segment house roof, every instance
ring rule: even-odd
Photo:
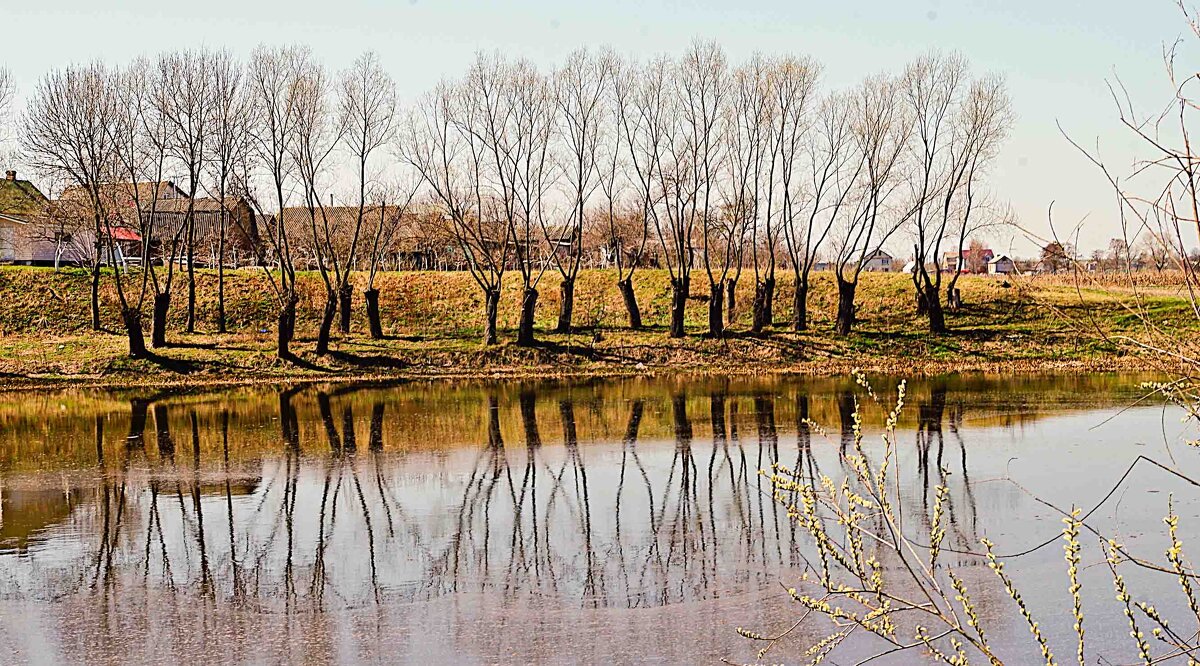
[[[1011,259],[1005,255],[996,255],[988,262],[989,264],[993,263],[997,263],[1001,261],[1011,261]]]
[[[178,199],[186,199],[187,195],[171,181],[161,181],[157,183],[151,182],[113,182],[100,185],[100,191],[118,199],[132,201],[136,198],[144,201],[146,206],[154,196],[156,188],[159,201]],[[61,198],[66,199],[88,199],[87,190],[81,185],[71,185],[64,189]]]
[[[141,241],[142,237],[136,232],[130,229],[118,226],[114,226],[111,230],[111,237],[116,240],[121,241]]]
[[[157,202],[156,210],[160,212],[186,214],[189,199],[185,198],[177,198],[161,199]],[[211,197],[199,197],[194,200],[194,212],[219,212],[221,208],[221,200]],[[239,197],[228,197],[224,199],[226,211],[236,211],[245,201]]]
[[[948,259],[957,258],[960,253],[948,251],[944,253],[944,257]],[[961,251],[962,257],[971,257],[974,253],[973,249],[968,248]],[[980,248],[979,251],[981,256],[984,256],[995,253],[989,248]]]
[[[2,179],[0,183],[0,212],[8,216],[21,218],[23,222],[32,217],[38,216],[43,213],[48,202],[44,194],[28,180],[15,180]]]

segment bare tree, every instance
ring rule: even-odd
[[[480,55],[467,73],[461,92],[462,109],[456,122],[481,152],[481,185],[488,193],[513,245],[513,256],[522,281],[522,299],[517,341],[520,346],[534,344],[534,320],[539,293],[537,288],[550,263],[545,256],[544,231],[548,209],[547,193],[554,180],[549,152],[553,120],[553,95],[548,81],[526,61],[510,63],[499,58]]]
[[[698,189],[690,164],[693,150],[683,133],[678,100],[673,91],[676,64],[666,58],[657,58],[641,68],[615,78],[622,135],[629,153],[629,170],[635,181],[636,197],[651,225],[659,242],[671,282],[670,337],[679,338],[685,336],[684,321],[686,302],[690,292],[690,278],[693,265],[693,240],[697,222],[694,206]]]
[[[158,59],[159,76],[162,81],[159,112],[171,130],[168,143],[168,151],[175,163],[184,170],[188,201],[181,222],[184,228],[184,247],[187,269],[188,287],[185,331],[194,334],[196,318],[195,241],[196,237],[195,202],[207,156],[205,144],[209,137],[209,124],[211,120],[212,92],[214,57],[209,51],[199,50],[164,54]]]
[[[769,62],[757,55],[732,73],[730,100],[726,112],[724,176],[720,186],[721,211],[715,225],[708,223],[704,237],[706,259],[710,258],[709,245],[715,234],[722,239],[731,256],[724,264],[731,264],[733,273],[726,280],[724,302],[730,323],[734,321],[736,287],[743,267],[745,250],[748,243],[755,274],[755,289],[752,330],[757,333],[762,331],[766,306],[763,300],[768,286],[773,291],[774,257],[759,257],[769,244],[774,250],[775,230],[771,216],[773,200],[770,188],[774,165],[771,145],[774,108],[770,103],[768,90]],[[760,247],[760,232],[764,232],[766,243]],[[718,234],[709,233],[717,225]]]
[[[380,185],[376,186],[374,195],[376,202],[374,208],[364,211],[371,240],[371,245],[368,255],[368,271],[366,288],[364,292],[370,334],[373,339],[383,339],[384,335],[379,306],[379,292],[375,285],[375,279],[385,256],[391,251],[398,232],[409,220],[411,204],[420,185],[420,179],[413,179],[409,182],[392,186]]]
[[[961,93],[967,82],[967,68],[965,60],[959,56],[942,56],[934,54],[920,57],[907,67],[900,84],[901,96],[913,120],[912,153],[912,167],[907,174],[912,200],[911,226],[914,238],[914,267],[911,277],[915,288],[918,314],[927,315],[931,332],[942,334],[946,329],[940,298],[941,276],[940,248],[947,229],[948,215],[941,215],[939,203],[952,201],[961,177],[961,148],[955,145],[955,114]]]
[[[296,168],[302,192],[305,217],[311,233],[316,264],[326,290],[326,301],[319,325],[316,352],[320,356],[327,353],[342,286],[347,285],[351,259],[361,230],[361,215],[357,219],[349,252],[344,256],[338,242],[343,231],[324,204],[322,195],[330,169],[331,155],[345,133],[344,117],[338,117],[333,108],[330,81],[323,67],[310,62],[300,70],[295,86],[296,123],[289,149]],[[281,224],[291,223],[286,214],[281,216]]]
[[[22,143],[28,160],[37,168],[50,175],[72,183],[84,190],[93,224],[95,256],[107,253],[120,303],[122,322],[126,330],[130,357],[141,357],[146,355],[140,308],[127,298],[121,270],[117,266],[117,252],[113,224],[105,205],[102,184],[111,181],[117,159],[114,137],[119,114],[114,73],[100,63],[51,72],[43,77],[30,100],[23,123]],[[92,330],[100,330],[99,296],[100,270],[98,260],[93,264],[91,290]]]
[[[340,84],[341,122],[345,129],[345,141],[355,162],[357,182],[357,211],[345,268],[338,276],[337,292],[340,315],[339,328],[344,333],[350,332],[352,289],[349,282],[350,270],[355,262],[366,210],[370,177],[368,167],[373,153],[392,139],[396,104],[396,84],[382,67],[376,54],[368,52],[359,57],[348,71],[343,73]],[[369,326],[373,337],[382,337],[377,299],[373,308],[368,307]],[[372,260],[372,278],[377,264]],[[376,250],[380,236],[375,235]],[[381,232],[384,225],[379,225],[376,232]]]
[[[819,254],[835,223],[840,220],[864,166],[864,155],[855,144],[848,97],[836,93],[825,98],[818,109],[813,129],[802,141],[796,126],[802,121],[794,117],[781,132],[786,133],[780,153],[782,165],[781,204],[785,242],[793,270],[795,283],[793,298],[793,330],[807,330],[810,276]],[[795,97],[780,85],[780,100],[781,116],[793,116],[801,111],[791,100]],[[796,152],[800,152],[808,180],[792,186]]]
[[[231,191],[245,192],[245,184],[238,181],[238,174],[247,160],[250,149],[249,125],[253,101],[247,91],[241,66],[226,52],[214,54],[211,70],[212,74],[209,130],[211,134],[208,156],[209,178],[219,206],[217,265],[217,331],[224,334],[227,329],[225,294],[225,269],[231,210],[228,201]]]
[[[999,76],[991,75],[973,81],[959,111],[955,142],[960,152],[958,159],[962,165],[955,190],[943,202],[942,216],[953,216],[948,225],[952,243],[951,250],[961,258],[966,243],[971,234],[990,226],[1012,220],[1012,211],[1006,206],[997,207],[981,194],[981,181],[996,156],[999,147],[1010,131],[1013,120],[1011,105],[1003,79]],[[957,295],[956,286],[960,271],[954,271],[947,285],[947,301],[957,307],[961,300]]]
[[[914,165],[909,178],[912,211],[910,226],[914,240],[914,269],[912,273],[918,313],[927,316],[931,332],[940,333],[946,330],[945,315],[940,301],[943,276],[942,248],[956,245],[955,260],[961,263],[965,243],[975,208],[981,201],[977,195],[979,182],[1007,129],[1009,122],[1008,106],[1003,81],[995,76],[977,81],[970,80],[966,61],[959,55],[934,55],[923,56],[908,66],[903,79],[902,94],[914,123],[912,158]],[[947,303],[957,303],[953,291],[948,291]],[[952,270],[952,281],[956,282],[960,266]]]
[[[413,166],[438,203],[450,231],[466,260],[467,269],[483,292],[485,314],[484,345],[497,344],[497,317],[501,288],[508,261],[511,242],[511,226],[500,222],[500,206],[484,181],[485,145],[465,126],[474,110],[472,105],[463,104],[463,92],[452,84],[442,83],[420,101],[410,115],[399,140],[398,152],[407,163]]]
[[[9,136],[9,121],[8,114],[15,95],[15,86],[11,72],[7,67],[0,66],[0,141],[6,140]]]
[[[588,204],[600,184],[601,144],[607,113],[606,94],[613,74],[615,59],[611,52],[603,51],[592,56],[585,49],[570,54],[565,65],[554,74],[555,129],[560,146],[559,167],[563,175],[567,202],[566,215],[562,222],[544,229],[546,240],[551,246],[550,258],[560,275],[560,309],[555,333],[571,332],[575,297],[575,282],[582,264],[584,235]]]
[[[702,258],[710,289],[708,313],[709,335],[718,338],[724,334],[724,304],[728,274],[740,260],[740,245],[744,240],[743,213],[735,208],[719,206],[719,186],[726,159],[726,129],[729,125],[730,79],[726,58],[722,50],[714,43],[697,42],[690,47],[679,64],[674,82],[673,93],[678,96],[684,161],[683,166],[692,194],[690,205],[680,213],[699,222],[702,236]]]
[[[893,78],[877,75],[867,79],[850,95],[848,104],[855,147],[863,156],[864,162],[854,194],[856,200],[840,226],[834,247],[835,273],[838,286],[837,332],[844,335],[850,332],[856,320],[855,296],[859,278],[864,268],[911,215],[908,211],[891,210],[891,200],[899,186],[897,169],[911,132],[912,123],[899,98],[899,82]]]
[[[172,129],[162,112],[165,90],[162,70],[154,67],[147,60],[138,60],[114,79],[119,113],[113,137],[122,182],[108,185],[104,193],[110,209],[121,215],[127,211],[126,225],[138,229],[142,237],[142,279],[143,291],[148,282],[153,290],[151,331],[151,347],[158,348],[166,346],[166,325],[181,236],[187,226],[177,223],[165,229],[160,226],[159,204],[164,188],[164,174]],[[162,252],[164,248],[167,254],[163,259],[165,275],[160,275],[154,251]]]
[[[277,212],[268,238],[278,274],[272,272],[268,265],[263,267],[278,304],[277,357],[290,360],[294,357],[289,346],[294,336],[297,298],[295,267],[287,225],[283,223],[282,212],[286,205],[285,191],[294,172],[290,151],[299,120],[299,104],[300,80],[310,66],[311,56],[307,48],[299,47],[268,48],[259,46],[252,55],[249,63],[247,86],[255,101],[250,133],[251,144],[256,162],[267,173]],[[248,191],[252,203],[260,214],[264,214],[264,205]]]

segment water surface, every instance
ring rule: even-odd
[[[365,385],[242,389],[209,393],[61,392],[9,394],[0,405],[0,663],[223,661],[247,662],[577,663],[754,661],[757,646],[733,631],[739,626],[770,634],[792,625],[801,613],[780,586],[795,585],[814,553],[808,536],[790,522],[759,471],[775,463],[840,479],[846,470],[839,454],[853,437],[854,406],[861,403],[868,450],[878,454],[883,410],[850,381],[786,378],[722,380],[673,378],[586,382]],[[1142,398],[1141,376],[1032,377],[947,377],[909,383],[897,459],[905,513],[928,516],[940,468],[949,472],[948,545],[969,552],[986,535],[1012,553],[1050,538],[1060,530],[1059,516],[1028,493],[1063,506],[1098,503],[1139,453],[1163,459],[1186,454],[1179,412]],[[1138,471],[1095,517],[1139,554],[1161,560],[1167,494],[1175,491],[1185,539],[1199,517],[1193,488],[1147,469]],[[1008,565],[1063,657],[1074,652],[1059,545],[1051,544]],[[1030,657],[1027,630],[976,557],[950,554],[950,563],[969,577],[994,641],[1018,664]],[[1097,654],[1116,662],[1136,656],[1106,570],[1085,569],[1085,596],[1098,607],[1088,627]],[[829,625],[810,621],[772,651],[771,660],[804,664],[803,649],[829,632]],[[1170,580],[1130,571],[1138,589],[1165,599],[1175,593]],[[895,379],[873,378],[884,404],[893,399]],[[870,654],[871,640],[848,643],[845,660]],[[1184,607],[1168,600],[1157,604],[1171,614]],[[912,520],[915,539],[928,524]],[[911,663],[913,652],[889,663]]]

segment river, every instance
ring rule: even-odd
[[[793,523],[760,472],[776,461],[806,473],[843,477],[856,402],[861,404],[865,447],[875,455],[898,379],[872,377],[880,405],[849,379],[673,377],[590,381],[435,383],[242,388],[214,391],[59,391],[0,394],[0,663],[134,662],[541,663],[751,663],[760,644],[738,635],[737,626],[770,635],[793,625],[802,612],[785,592],[812,563],[812,539]],[[909,516],[928,516],[941,469],[947,470],[946,548],[976,552],[984,535],[1004,554],[1022,551],[1055,537],[1063,527],[1055,506],[1093,508],[1140,454],[1165,462],[1195,454],[1181,410],[1145,397],[1144,376],[1097,375],[1029,377],[945,377],[910,381],[898,429],[896,465],[902,509]],[[1173,492],[1185,543],[1200,521],[1196,488],[1147,465],[1138,467],[1089,520],[1145,558],[1163,562],[1167,497]],[[1060,543],[1009,560],[1006,567],[1063,662],[1074,656],[1074,636]],[[1039,655],[1015,606],[978,557],[949,552],[947,562],[963,571],[994,643],[1010,663],[1033,663]],[[1118,664],[1137,656],[1095,538],[1085,534],[1084,596],[1088,604],[1089,651]],[[1127,582],[1171,617],[1188,621],[1176,581],[1160,574],[1129,569]],[[828,622],[813,618],[771,649],[767,662],[806,663],[805,650],[831,631]],[[846,641],[834,663],[853,663],[881,647],[867,638]],[[874,663],[914,663],[920,653],[907,652]]]

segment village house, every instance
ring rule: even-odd
[[[1015,264],[1013,260],[1005,255],[1000,255],[994,257],[988,261],[987,268],[987,273],[994,275],[1008,275],[1015,272]]]
[[[894,272],[896,263],[895,258],[884,250],[880,249],[871,253],[864,258],[863,266],[863,270],[869,272]]]
[[[151,253],[157,262],[166,261],[167,248],[173,243],[178,243],[176,253],[181,252],[185,239],[184,223],[191,205],[196,247],[196,263],[211,266],[218,262],[221,213],[224,208],[227,228],[225,263],[232,266],[260,264],[263,249],[257,216],[246,200],[236,196],[226,197],[224,202],[212,197],[191,198],[171,181],[160,182],[114,183],[102,187],[107,215],[113,224],[114,236],[118,241],[136,239],[139,244],[142,238],[136,229],[150,229],[153,221],[153,236]],[[58,202],[61,209],[77,208],[81,219],[90,216],[87,192],[80,186],[70,186],[64,191]],[[140,249],[126,248],[126,255],[140,256]]]
[[[365,208],[356,255],[355,270],[364,268],[373,248],[376,231],[382,223],[381,246],[377,249],[380,259],[379,266],[385,270],[463,270],[467,266],[446,221],[434,210],[414,207],[404,210],[398,207],[370,205]],[[283,214],[297,263],[307,269],[316,269],[317,252],[313,245],[310,209],[306,207],[289,207],[284,209]],[[344,257],[348,254],[358,216],[358,206],[323,206],[315,210],[317,226],[323,236],[323,227],[327,224],[339,255]],[[270,218],[263,227],[269,230],[273,228],[275,218]]]
[[[53,204],[31,181],[18,179],[16,170],[8,170],[0,184],[0,263],[12,263],[30,265],[56,265],[60,262],[80,263],[92,250],[93,242],[73,234],[70,228],[57,223],[53,215]]]
[[[994,252],[988,248],[968,248],[961,251],[961,255],[957,252],[943,252],[942,270],[951,273],[957,271],[961,273],[988,273],[988,266],[994,257]]]

